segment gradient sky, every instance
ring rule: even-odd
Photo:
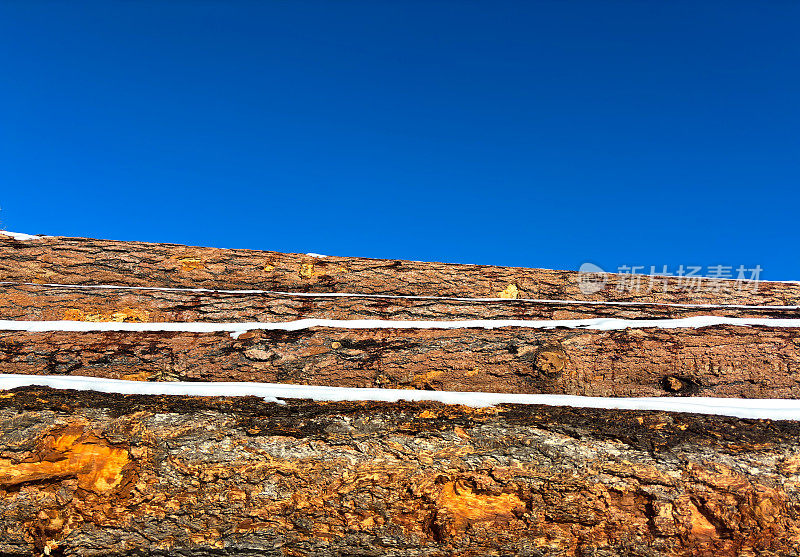
[[[622,265],[761,265],[764,279],[800,279],[797,240],[800,173],[800,3],[785,1],[402,1],[72,1],[0,0],[0,227],[22,232],[358,256],[574,269],[588,260],[610,271]]]

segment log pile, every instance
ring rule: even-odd
[[[796,422],[665,412],[516,404],[470,407],[431,402],[319,401],[287,398],[282,405],[255,397],[212,396],[129,395],[28,386],[0,392],[0,555],[120,555],[431,556],[800,555],[800,425]],[[0,374],[86,376],[137,381],[247,381],[347,387],[558,394],[611,397],[692,396],[800,399],[798,328],[766,322],[692,326],[692,318],[794,319],[800,316],[800,285],[762,282],[758,288],[685,289],[674,279],[664,279],[657,290],[633,292],[616,287],[625,277],[609,276],[604,289],[588,295],[579,288],[580,276],[572,272],[329,257],[68,238],[17,240],[0,235],[0,320],[37,324],[28,331],[7,324],[0,332]],[[139,330],[125,326],[138,323],[290,323],[302,319],[335,320],[296,328],[264,328],[233,335],[225,331]],[[470,320],[535,320],[563,325],[438,328],[423,323]],[[565,320],[629,319],[618,328],[575,328]],[[76,331],[46,324],[67,321],[98,325],[96,330]],[[685,319],[688,325],[664,329],[642,320]],[[339,320],[383,321],[381,325],[350,329]],[[411,329],[392,325],[406,320],[424,324]]]

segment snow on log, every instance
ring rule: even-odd
[[[800,555],[800,310],[800,284],[663,278],[631,288],[632,276],[606,274],[597,289],[583,289],[585,276],[575,272],[324,256],[0,233],[0,556],[361,556],[675,556]]]
[[[711,396],[767,398],[800,398],[800,389],[793,370],[800,368],[800,353],[796,328],[724,325],[695,328],[630,328],[617,330],[555,329],[509,327],[494,329],[363,328],[310,327],[297,330],[254,330],[233,336],[225,332],[180,332],[180,327],[199,326],[215,327],[221,324],[155,324],[159,327],[175,325],[176,331],[48,331],[50,324],[38,322],[13,322],[22,327],[42,327],[43,332],[0,331],[0,365],[5,373],[77,375],[151,381],[251,381],[356,387],[377,387],[517,393],[551,393],[596,396]],[[63,327],[110,328],[145,327],[141,324],[54,322]]]

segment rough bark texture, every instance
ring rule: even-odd
[[[605,288],[595,294],[585,295],[579,290],[579,273],[565,271],[339,257],[318,258],[307,255],[245,250],[229,250],[175,245],[54,237],[22,241],[0,235],[0,276],[9,281],[68,284],[108,284],[153,287],[177,287],[227,289],[262,289],[304,292],[339,292],[472,297],[504,297],[587,300],[628,300],[632,301],[796,305],[800,302],[800,284],[780,283],[759,283],[754,293],[750,284],[742,288],[734,281],[724,281],[714,288],[708,280],[681,285],[677,279],[661,280],[650,289],[647,277],[637,290],[628,288],[631,277],[611,274]]]
[[[494,301],[461,299],[401,298],[360,296],[294,295],[290,293],[233,293],[122,289],[70,288],[24,284],[0,284],[0,319],[144,322],[272,322],[311,318],[348,319],[438,320],[491,319],[580,319],[610,317],[630,319],[637,318],[678,318],[702,315],[767,318],[800,318],[800,308],[768,307],[685,307],[642,303],[627,305],[611,305],[571,301],[566,303],[520,299],[507,299]]]
[[[669,413],[516,406],[475,409],[431,403],[315,403],[296,399],[283,406],[252,398],[128,396],[28,388],[0,393],[0,555],[369,556],[669,556],[800,555],[800,424]],[[626,396],[719,396],[800,398],[797,329],[719,326],[699,329],[603,331],[525,328],[440,330],[316,328],[293,332],[251,331],[234,339],[227,333],[50,333],[0,332],[0,373],[87,375],[142,380],[238,380],[380,387]],[[67,238],[18,241],[0,235],[0,319],[154,322],[163,321],[285,321],[310,317],[342,319],[568,319],[598,317],[646,318],[721,315],[745,317],[800,317],[797,308],[687,308],[657,304],[695,303],[797,306],[800,302],[800,284],[760,283],[756,291],[735,282],[681,284],[675,279],[631,290],[628,277],[610,276],[604,290],[583,295],[575,272],[332,257]],[[273,290],[268,293],[138,290],[133,287]],[[42,284],[126,286],[120,289],[69,288]],[[297,293],[355,293],[361,296],[301,296]],[[627,301],[639,305],[596,305],[585,301]],[[429,299],[370,297],[375,294],[434,297]],[[567,304],[518,298],[571,300]]]
[[[796,422],[775,423],[666,413],[507,406],[480,410],[429,403],[312,403],[292,400],[286,407],[250,399],[142,397],[28,389],[0,397],[0,553],[13,556],[47,552],[58,555],[301,555],[332,556],[641,555],[797,555],[800,550],[800,428]]]
[[[66,374],[140,380],[253,381],[357,387],[379,387],[463,391],[550,393],[598,396],[660,396],[667,395],[766,398],[800,398],[800,348],[795,330],[763,327],[716,326],[699,329],[631,329],[614,331],[526,329],[522,328],[432,330],[428,329],[365,329],[315,328],[297,331],[249,331],[234,339],[229,333],[59,332],[37,333],[0,331],[0,365],[5,373],[38,374]]]

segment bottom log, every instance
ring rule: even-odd
[[[145,397],[27,388],[0,394],[0,555],[101,555],[436,556],[797,555],[800,549],[800,425],[795,422],[774,422],[656,412],[612,411],[517,405],[478,409],[432,403],[318,403],[296,400],[280,406],[252,398]]]

